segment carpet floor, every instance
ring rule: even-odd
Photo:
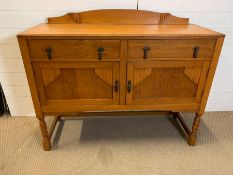
[[[37,119],[34,117],[0,117],[0,175],[57,175],[61,174],[68,175],[153,175],[233,175],[233,112],[211,112],[204,115],[198,134],[198,141],[196,146],[192,147],[188,146],[185,135],[172,117],[166,116],[154,116],[119,118],[86,119],[84,120],[68,118],[61,121],[57,127],[53,140],[52,151],[48,152],[43,151],[41,143],[41,138]],[[185,119],[190,127],[193,120],[193,114],[185,114]],[[46,122],[50,123],[50,120]]]

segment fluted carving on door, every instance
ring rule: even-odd
[[[202,69],[202,67],[188,67],[184,69],[184,71],[185,75],[197,85],[198,85]]]
[[[47,86],[60,76],[61,72],[60,69],[41,69],[42,76],[44,85],[45,87]]]
[[[140,83],[149,76],[151,75],[152,71],[152,69],[150,68],[143,68],[143,69],[141,68],[139,69],[135,69],[134,72],[134,84],[135,86],[139,84]]]
[[[95,74],[110,86],[114,85],[113,84],[113,81],[112,76],[113,78],[113,73],[111,68],[107,69],[109,68],[102,69],[104,68],[98,69],[99,68],[95,69]]]

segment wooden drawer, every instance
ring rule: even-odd
[[[51,60],[66,59],[90,60],[97,60],[101,59],[105,60],[110,59],[119,59],[120,55],[120,41],[118,40],[61,40],[57,39],[57,40],[53,39],[45,40],[40,39],[38,40],[28,40],[28,46],[31,58],[32,59],[40,59],[49,60],[49,56]],[[99,48],[103,48],[102,55],[99,50]]]
[[[169,59],[170,58],[180,60],[178,59],[187,58],[194,58],[195,46],[196,48],[200,48],[196,50],[196,57],[199,58],[212,58],[216,41],[216,40],[212,39],[206,40],[208,39],[199,39],[191,40],[185,39],[187,40],[129,40],[128,43],[128,59],[155,59],[153,58],[160,60],[157,58],[165,59],[165,58]],[[144,52],[144,48],[149,48],[149,50],[145,51]]]

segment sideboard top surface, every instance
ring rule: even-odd
[[[105,24],[40,24],[25,31],[19,34],[19,36],[108,36],[113,37],[111,36],[125,37],[136,36],[140,37],[147,36],[149,37],[152,36],[156,37],[157,36],[161,37],[166,36],[221,36],[225,36],[222,34],[206,28],[201,27],[197,25],[190,24],[178,25],[127,25]]]
[[[224,36],[223,34],[195,25],[189,23],[189,18],[182,18],[174,16],[169,13],[161,13],[149,11],[142,10],[124,9],[102,9],[96,10],[76,13],[68,13],[62,16],[56,17],[50,17],[47,24],[41,24],[37,26],[27,30],[19,34],[21,36],[70,36],[85,37],[92,36],[101,37],[105,36],[110,37],[173,37],[171,36],[178,37],[186,36],[188,37],[192,36],[196,37],[203,36],[209,36],[213,37]]]

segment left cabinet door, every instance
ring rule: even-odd
[[[119,63],[115,62],[79,62],[74,61],[70,62],[32,62],[36,82],[38,90],[40,101],[42,106],[57,106],[58,108],[62,106],[69,106],[92,105],[98,105],[119,104],[119,83]]]

